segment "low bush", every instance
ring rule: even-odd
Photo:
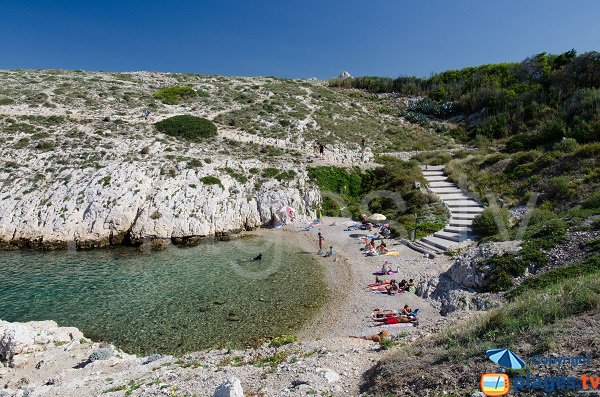
[[[207,176],[200,178],[200,180],[203,184],[208,185],[218,185],[222,187],[224,187],[223,186],[220,179],[216,177],[212,176]]]
[[[495,207],[488,207],[479,215],[475,217],[472,224],[472,228],[475,233],[481,237],[486,237],[496,235],[500,230],[500,225],[508,225],[508,212],[506,209]]]
[[[560,283],[577,278],[581,276],[600,273],[600,256],[596,255],[588,259],[581,263],[561,268],[551,270],[536,276],[528,278],[516,288],[509,292],[507,295],[511,300],[523,294],[528,291],[542,290]]]
[[[171,86],[159,90],[155,92],[153,96],[157,99],[166,104],[178,104],[184,101],[190,100],[198,95],[196,91],[192,88],[188,86]]]
[[[298,337],[293,335],[282,335],[272,339],[269,344],[273,347],[280,347],[284,345],[290,344],[295,342],[298,341]]]
[[[159,132],[182,139],[194,142],[198,142],[217,135],[217,128],[211,121],[204,118],[188,115],[178,115],[166,119],[156,123],[155,125]]]

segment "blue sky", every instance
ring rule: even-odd
[[[514,0],[493,1],[489,0],[385,0],[345,1],[329,0],[277,1],[245,0],[185,1],[181,0],[147,1],[132,0],[72,1],[0,0],[0,69],[29,68],[48,68],[120,71],[142,70],[232,75],[271,75],[283,77],[309,77],[330,78],[345,69],[354,75],[413,75],[422,76],[452,68],[505,61],[518,61],[530,55],[544,51],[558,53],[574,48],[579,52],[600,49],[600,1]]]

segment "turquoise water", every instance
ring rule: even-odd
[[[171,247],[161,252],[142,253],[126,247],[85,251],[57,251],[53,252],[23,251],[0,252],[0,260],[4,281],[0,286],[0,319],[9,321],[56,320],[60,325],[77,327],[89,338],[112,342],[127,352],[140,354],[159,353],[178,354],[215,346],[241,347],[258,339],[292,333],[300,328],[303,322],[315,312],[324,300],[326,294],[322,270],[312,255],[287,245],[281,238],[270,236],[245,238],[184,248]],[[238,259],[251,257],[263,252],[263,261],[240,263]]]

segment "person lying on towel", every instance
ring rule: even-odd
[[[348,336],[351,338],[361,339],[368,340],[379,343],[380,341],[389,336],[389,333],[384,330],[376,334],[367,336]]]
[[[402,323],[418,323],[418,317],[409,317],[402,315],[396,315],[394,316],[390,316],[381,318],[377,318],[373,319],[373,326],[377,326],[390,325]]]

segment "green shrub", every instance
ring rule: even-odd
[[[270,167],[268,167],[264,169],[262,173],[262,176],[266,178],[273,178],[276,176],[280,173],[280,170],[276,168]]]
[[[282,335],[277,337],[276,337],[271,340],[270,345],[273,347],[280,347],[284,345],[294,343],[298,341],[298,337],[293,335]]]
[[[546,197],[549,199],[556,199],[561,200],[566,199],[572,196],[574,192],[570,189],[570,178],[566,176],[559,176],[553,178],[548,181],[546,188]]]
[[[275,178],[276,179],[281,182],[282,181],[286,180],[287,181],[294,179],[295,175],[296,177],[296,172],[293,170],[287,170],[289,171],[284,171],[276,175]]]
[[[246,183],[248,179],[246,176],[236,171],[229,167],[225,167],[224,170],[227,174],[237,181],[241,183]]]
[[[171,86],[159,90],[155,92],[153,96],[157,99],[166,104],[176,104],[192,99],[198,95],[195,90],[188,86]]]
[[[150,216],[151,219],[156,220],[160,219],[162,216],[162,214],[158,211],[154,211],[156,212],[153,212]]]
[[[600,142],[596,142],[588,144],[579,146],[578,150],[576,151],[575,156],[579,158],[590,158],[599,157],[600,155]]]
[[[382,337],[384,338],[381,338],[379,343],[381,351],[382,350],[389,350],[398,345],[398,342],[387,337]]]
[[[528,278],[516,288],[508,293],[507,297],[513,299],[523,294],[528,291],[542,290],[560,283],[586,275],[600,273],[600,256],[595,255],[581,263],[565,267],[551,270],[536,276]]]
[[[579,145],[575,139],[573,138],[563,138],[563,139],[555,144],[554,143],[553,149],[565,153],[572,153],[576,151],[578,149]]]
[[[171,117],[156,123],[155,125],[159,132],[182,139],[194,142],[198,142],[217,135],[217,128],[211,121],[204,118],[188,115],[181,115]]]
[[[524,239],[539,248],[546,249],[553,247],[565,237],[568,226],[565,221],[559,218],[557,215],[550,211],[541,209],[536,209],[533,212],[526,230],[525,233]]]
[[[220,179],[216,177],[212,176],[207,176],[200,178],[200,180],[203,184],[208,185],[218,185],[222,187],[224,187],[223,186]]]
[[[600,208],[600,191],[595,191],[587,198],[583,204],[584,209],[585,208]]]
[[[482,213],[475,217],[472,224],[472,228],[475,233],[481,237],[488,237],[497,234],[500,230],[499,222],[507,227],[508,223],[508,212],[506,209],[495,207],[490,207],[485,209]]]

